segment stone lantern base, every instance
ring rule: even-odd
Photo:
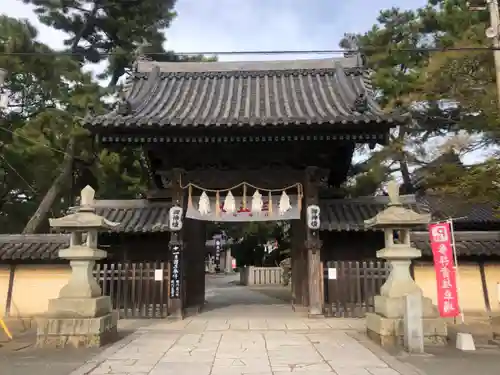
[[[404,342],[404,298],[391,298],[383,296],[375,296],[375,313],[366,313],[366,319],[367,335],[372,340],[383,347],[387,347],[402,346]],[[423,317],[422,322],[423,327],[424,345],[447,345],[447,328],[446,321],[440,317],[438,311],[429,298],[422,297],[422,313]]]
[[[95,298],[58,298],[49,301],[49,309],[47,313],[37,319],[37,346],[49,348],[77,347],[100,347],[109,343],[117,339],[117,335],[118,311],[111,311],[111,299],[107,295]]]

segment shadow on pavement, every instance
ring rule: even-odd
[[[430,347],[426,348],[427,355],[421,356],[411,356],[407,354],[400,354],[395,356],[401,361],[411,365],[422,371],[427,375],[445,375],[468,374],[495,375],[499,374],[500,364],[500,348],[480,348],[473,352],[465,352],[458,350],[451,346],[444,347]]]
[[[111,343],[104,347],[88,349],[83,348],[77,349],[72,348],[58,349],[43,349],[35,347],[36,337],[36,330],[32,327],[23,332],[13,332],[15,339],[9,342],[3,341],[0,350],[0,371],[1,375],[67,375],[93,357],[114,343]],[[152,324],[153,320],[119,320],[119,334],[118,338],[115,342],[122,340],[139,329]]]

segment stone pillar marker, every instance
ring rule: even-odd
[[[58,297],[49,301],[48,312],[43,316],[38,318],[37,327],[37,345],[43,347],[99,347],[113,340],[117,334],[118,313],[112,310],[112,305],[110,297],[101,295],[101,290],[92,273],[96,261],[107,257],[106,252],[97,248],[97,237],[99,231],[110,229],[120,224],[111,222],[96,214],[93,207],[95,191],[88,185],[81,192],[81,202],[77,212],[57,219],[49,219],[50,226],[71,233],[70,246],[59,251],[59,258],[70,260],[71,274],[68,282],[61,290]]]
[[[403,345],[405,329],[404,323],[406,296],[411,295],[412,299],[420,298],[422,302],[413,304],[422,310],[423,337],[424,342],[436,344],[446,344],[447,330],[446,323],[439,315],[437,308],[432,303],[431,299],[424,297],[422,291],[412,278],[409,270],[412,260],[421,257],[421,251],[411,246],[410,237],[410,229],[430,223],[431,218],[430,214],[420,214],[410,209],[404,208],[399,195],[399,186],[394,180],[388,183],[388,193],[390,201],[386,209],[379,213],[374,217],[365,221],[365,227],[384,230],[385,247],[377,252],[377,257],[387,260],[391,267],[390,275],[380,291],[380,295],[374,296],[375,312],[366,314],[367,335],[373,340],[383,346]],[[394,238],[394,231],[398,231],[398,239]]]

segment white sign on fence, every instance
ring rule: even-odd
[[[154,276],[154,280],[157,281],[162,281],[164,277],[163,276],[163,270],[161,269],[155,269]]]
[[[328,268],[328,278],[329,280],[333,280],[337,279],[337,269],[335,268]]]

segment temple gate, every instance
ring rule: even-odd
[[[246,220],[253,220],[251,202],[257,191],[263,201],[275,215],[266,219],[290,219],[292,235],[291,248],[293,306],[298,309],[307,309],[310,315],[323,315],[323,272],[320,232],[306,223],[306,210],[318,205],[322,189],[327,187],[333,192],[345,181],[356,144],[365,143],[372,147],[386,142],[390,128],[407,120],[404,116],[384,114],[375,102],[368,71],[362,64],[362,56],[350,54],[337,59],[247,62],[199,62],[167,63],[138,59],[123,99],[114,112],[84,120],[85,124],[102,146],[117,150],[128,147],[141,147],[150,178],[149,201],[168,202],[183,209],[183,227],[171,233],[169,250],[172,255],[170,272],[179,272],[179,289],[169,288],[171,314],[182,317],[188,308],[200,309],[204,301],[205,220],[235,221],[223,213],[238,211],[240,204],[247,215]],[[290,200],[290,207],[282,213],[279,204],[284,192]],[[234,200],[227,201],[230,192]]]

